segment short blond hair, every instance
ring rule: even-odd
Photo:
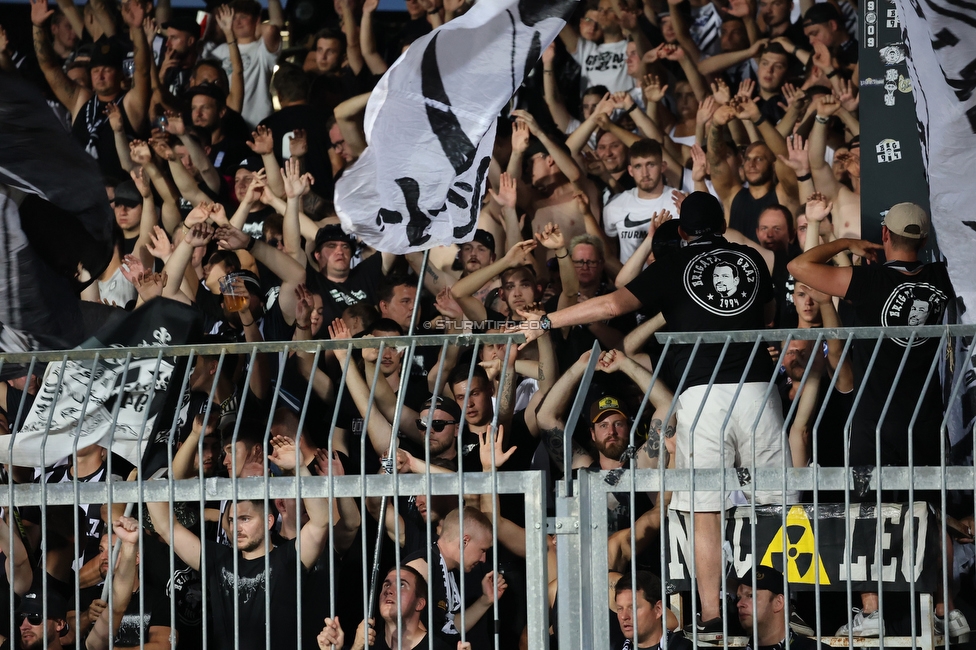
[[[490,519],[479,509],[467,506],[463,509],[464,515],[464,527],[466,534],[473,534],[476,529],[490,537],[492,532],[492,525]],[[458,540],[460,531],[460,509],[454,509],[444,517],[441,523],[440,541],[450,542]]]

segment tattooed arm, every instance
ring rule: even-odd
[[[586,351],[573,366],[568,369],[556,382],[540,406],[537,416],[538,427],[543,441],[553,463],[558,466],[563,466],[565,460],[563,451],[565,418],[574,395],[574,390],[581,378],[589,361],[591,351]]]
[[[57,98],[69,111],[73,122],[81,108],[92,96],[92,91],[70,79],[64,72],[55,53],[43,23],[39,26],[36,22],[33,26],[33,39],[35,52],[40,66],[47,82]],[[32,21],[35,12],[32,6]]]

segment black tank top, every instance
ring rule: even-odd
[[[120,108],[125,132],[130,138],[136,136],[123,106],[124,93],[120,93],[112,102],[103,102],[95,95],[81,108],[72,126],[72,135],[99,164],[103,176],[124,180],[128,175],[122,168],[115,146],[114,135],[108,118],[105,114],[105,109],[108,103],[116,104]]]
[[[756,233],[759,215],[768,207],[778,203],[778,199],[774,185],[768,193],[757,199],[753,197],[748,188],[743,187],[733,199],[730,211],[730,227],[737,230],[750,239],[758,243]]]

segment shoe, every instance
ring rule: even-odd
[[[815,630],[801,618],[795,610],[792,610],[790,617],[790,628],[797,634],[810,637],[815,636]]]
[[[860,609],[854,608],[855,615],[851,626],[844,625],[836,631],[836,636],[846,636],[851,635],[861,637],[881,637],[884,633],[884,624],[879,611],[875,611],[869,614],[863,614]]]
[[[720,616],[703,622],[700,614],[698,614],[695,623],[686,626],[683,631],[686,637],[691,640],[696,633],[699,641],[718,641],[722,640],[724,636],[723,625],[723,620]]]
[[[970,636],[971,630],[967,620],[961,611],[957,609],[949,612],[948,618],[949,624],[949,636],[951,641],[956,641],[964,643],[968,641]],[[935,621],[935,631],[937,635],[943,635],[945,631],[944,627],[944,618],[936,616]]]

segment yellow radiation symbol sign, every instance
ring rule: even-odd
[[[778,530],[768,546],[762,559],[758,564],[776,567],[786,567],[787,580],[791,583],[815,584],[816,580],[815,566],[819,568],[819,580],[822,585],[831,584],[816,549],[814,533],[809,519],[803,506],[794,505],[788,513],[786,525]],[[784,532],[786,536],[786,561],[783,562]]]

